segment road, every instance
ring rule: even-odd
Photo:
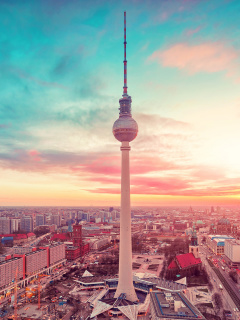
[[[221,258],[210,251],[208,247],[203,244],[200,248],[200,256],[202,261],[205,266],[213,285],[214,289],[214,293],[221,293],[223,302],[223,306],[225,310],[230,310],[232,313],[232,319],[238,320],[240,316],[240,312],[236,312],[236,306],[240,311],[240,296],[238,287],[230,278],[227,271],[223,271],[222,267],[226,268],[226,266],[221,262]],[[207,257],[211,256],[218,261],[218,266],[213,265],[207,261]],[[220,283],[223,288],[224,289],[220,290]]]

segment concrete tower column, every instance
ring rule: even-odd
[[[138,132],[138,126],[136,121],[132,118],[131,109],[131,105],[132,101],[131,96],[128,95],[127,90],[127,76],[126,43],[126,12],[124,12],[124,81],[123,94],[121,99],[119,99],[120,108],[119,117],[114,123],[113,128],[113,134],[117,140],[121,142],[122,163],[121,174],[121,202],[120,225],[120,243],[119,247],[120,251],[119,256],[119,275],[118,286],[115,294],[115,298],[118,298],[121,294],[125,294],[127,299],[133,302],[138,300],[133,284],[132,267],[132,253],[131,230],[131,219],[130,196],[130,182],[129,159],[129,153],[130,149],[129,142],[133,141],[136,137]]]
[[[126,293],[126,298],[131,301],[137,301],[137,296],[133,285],[132,266],[132,251],[131,228],[131,218],[130,195],[130,182],[129,159],[129,153],[130,149],[129,142],[123,140],[121,148],[122,153],[121,176],[121,203],[120,226],[120,242],[119,251],[120,249],[119,258],[119,280],[117,289],[115,295],[116,298],[122,293]]]

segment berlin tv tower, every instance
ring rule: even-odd
[[[136,138],[138,131],[138,126],[136,121],[132,118],[131,111],[131,104],[132,100],[127,91],[127,76],[126,43],[126,12],[124,12],[124,79],[123,94],[121,99],[119,99],[120,108],[119,117],[114,123],[112,131],[116,139],[122,143],[120,149],[122,153],[121,172],[121,202],[120,225],[120,238],[119,271],[119,277],[117,289],[115,294],[115,298],[118,298],[121,294],[125,294],[127,300],[134,302],[138,300],[133,284],[132,267],[132,251],[131,228],[131,219],[130,196],[130,182],[129,159],[129,153],[130,149],[129,143]]]

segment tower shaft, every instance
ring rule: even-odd
[[[119,279],[117,289],[115,294],[115,298],[120,297],[121,293],[125,293],[127,299],[133,302],[137,300],[137,296],[133,285],[132,266],[132,251],[131,228],[131,218],[130,195],[130,181],[129,158],[129,153],[130,149],[129,142],[123,140],[121,148],[122,157],[121,170],[121,202],[120,225],[120,240],[119,251],[120,249],[119,258]]]
[[[127,45],[126,38],[126,12],[124,12],[124,83],[123,92],[123,96],[127,96],[128,95],[127,92],[127,68],[126,51],[126,43]]]

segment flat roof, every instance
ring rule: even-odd
[[[184,294],[180,293],[169,293],[156,291],[150,292],[150,298],[156,314],[158,318],[167,319],[185,319],[192,320],[201,319],[205,319],[197,308],[191,304]]]
[[[25,254],[25,256],[27,256],[35,254],[39,252],[46,251],[45,249],[41,249],[31,252]]]
[[[5,261],[0,262],[0,266],[1,265],[11,262],[15,260],[21,259],[23,257],[15,257],[7,260],[3,260]]]

